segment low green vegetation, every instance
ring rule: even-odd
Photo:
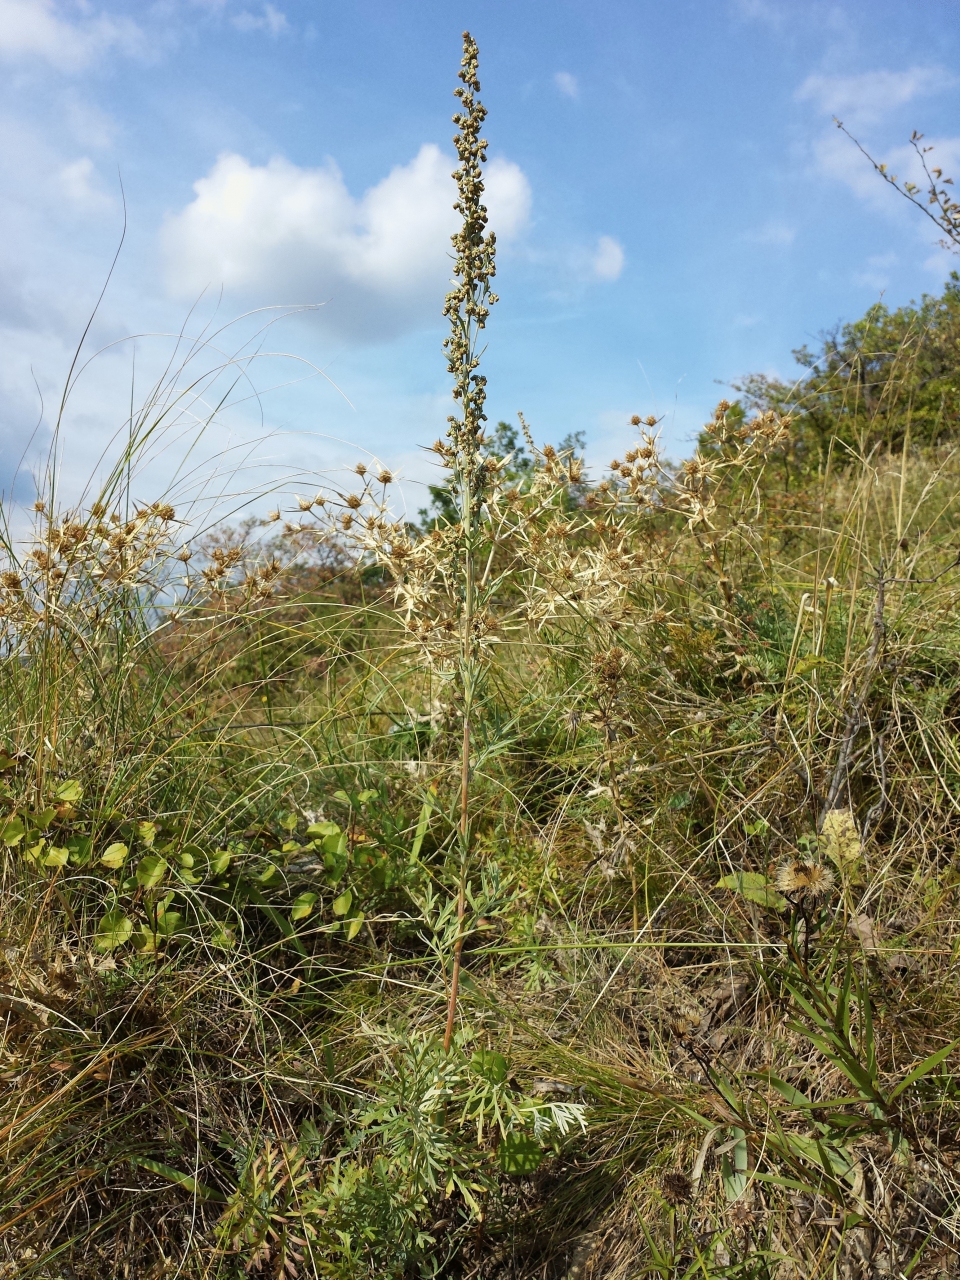
[[[958,550],[957,287],[896,314],[878,310],[828,341],[796,388],[750,379],[737,403],[720,402],[694,456],[675,466],[660,454],[654,418],[625,423],[624,451],[596,481],[585,472],[577,439],[540,444],[524,423],[487,429],[478,353],[490,306],[496,244],[485,228],[476,48],[467,37],[459,94],[460,215],[448,354],[457,414],[435,452],[447,475],[417,526],[391,514],[392,475],[373,465],[263,524],[197,533],[166,500],[139,500],[131,476],[164,427],[154,400],[95,499],[69,511],[41,493],[31,540],[6,539],[0,599],[0,894],[0,1276],[67,1280],[260,1277],[684,1278],[955,1276],[960,1235],[960,918],[960,554]]]

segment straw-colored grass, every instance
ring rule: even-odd
[[[479,1279],[955,1276],[960,1213],[958,1158],[960,685],[956,527],[960,461],[949,439],[917,446],[862,413],[857,441],[804,451],[788,415],[721,404],[694,457],[676,468],[661,458],[652,419],[625,428],[623,459],[593,482],[574,451],[533,443],[505,459],[484,439],[472,368],[494,258],[478,208],[483,186],[466,184],[451,354],[463,415],[438,451],[453,479],[436,520],[418,530],[389,514],[390,475],[358,469],[354,493],[332,487],[282,520],[189,538],[167,501],[135,502],[139,451],[156,444],[167,408],[154,402],[98,496],[68,512],[42,492],[32,540],[7,539],[2,583],[0,893],[0,1275],[19,1277],[463,1276]],[[474,51],[466,45],[461,147],[477,164]]]

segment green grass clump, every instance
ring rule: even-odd
[[[350,493],[332,485],[288,520],[201,532],[165,501],[135,502],[137,466],[163,427],[164,405],[147,414],[97,498],[65,511],[43,493],[32,538],[4,543],[0,658],[0,1009],[0,1275],[23,1277],[555,1277],[937,1277],[956,1274],[960,1211],[958,1160],[960,687],[956,529],[960,460],[950,438],[915,444],[868,416],[855,439],[833,434],[818,465],[795,465],[799,424],[776,407],[720,404],[693,457],[675,467],[660,455],[654,419],[634,419],[621,457],[593,482],[573,442],[538,446],[525,424],[485,434],[476,350],[491,297],[495,244],[485,232],[475,46],[467,40],[461,94],[461,229],[448,351],[461,415],[435,449],[450,474],[420,528],[390,514],[390,474],[359,466]]]

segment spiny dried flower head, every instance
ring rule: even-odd
[[[363,478],[367,472],[367,468],[364,463],[360,462],[354,468],[355,472],[359,477]]]
[[[393,474],[387,469],[382,469],[378,475],[378,480],[380,484],[385,485],[391,484],[393,480]]]
[[[672,1170],[663,1174],[661,1181],[661,1191],[664,1199],[672,1208],[691,1201],[692,1196],[692,1184],[690,1178],[680,1170]]]
[[[776,879],[777,888],[784,894],[803,895],[811,899],[825,897],[833,887],[834,879],[832,871],[821,863],[801,860],[790,856],[779,864]]]
[[[22,580],[19,574],[13,571],[5,571],[0,576],[0,582],[5,590],[16,592],[20,592],[23,588]]]
[[[599,681],[609,684],[614,685],[622,679],[626,665],[626,653],[618,646],[613,646],[606,652],[597,656],[594,660],[594,671]]]
[[[746,1231],[750,1230],[757,1222],[757,1214],[746,1200],[741,1199],[728,1207],[727,1212],[728,1218],[735,1228]]]

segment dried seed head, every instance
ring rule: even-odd
[[[623,650],[618,646],[614,646],[607,653],[597,656],[594,660],[594,670],[599,680],[609,684],[616,684],[623,676],[626,663],[626,656]]]
[[[360,496],[355,494],[350,494],[345,500],[346,505],[352,510],[358,510],[362,504],[362,500]]]
[[[786,894],[803,894],[811,898],[823,897],[832,889],[834,881],[833,873],[829,868],[819,863],[807,862],[793,858],[788,858],[781,863],[777,870],[776,883],[779,890]]]
[[[367,473],[367,467],[361,462],[356,465],[355,469],[355,473],[362,478]]]
[[[673,1170],[665,1173],[661,1180],[661,1190],[665,1201],[672,1207],[689,1202],[692,1196],[692,1184],[690,1178],[680,1170]]]
[[[42,500],[37,500],[33,505],[33,511],[40,513],[45,513],[46,509],[45,504]]]
[[[381,484],[386,485],[392,483],[393,479],[392,473],[386,469],[382,469],[378,476],[378,479]]]
[[[268,522],[273,523],[278,522],[281,518],[281,512],[277,509],[269,512],[266,518]]]
[[[175,520],[175,510],[173,506],[169,504],[157,504],[154,508],[155,513],[159,519],[165,522],[169,522]]]
[[[300,497],[298,497],[297,502],[300,511],[305,512],[310,511],[313,505],[313,500]]]
[[[19,574],[12,571],[7,571],[0,574],[0,583],[6,589],[10,591],[17,592],[22,591],[22,582]]]
[[[729,1219],[737,1229],[748,1230],[754,1226],[757,1220],[757,1215],[753,1208],[744,1200],[739,1200],[728,1207],[727,1212]]]
[[[106,512],[105,505],[98,501],[93,504],[90,509],[91,515],[98,520],[102,518]]]

